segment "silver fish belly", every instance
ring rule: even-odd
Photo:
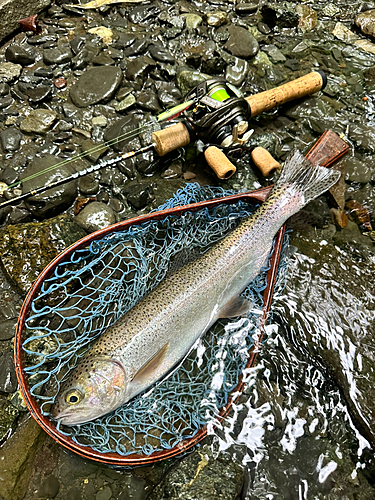
[[[274,236],[287,219],[309,201],[323,192],[336,182],[339,173],[307,164],[301,154],[297,152],[284,169],[279,181],[266,201],[248,218],[244,220],[230,233],[195,261],[185,266],[166,279],[106,331],[92,347],[62,387],[58,399],[53,408],[52,415],[63,423],[69,425],[82,423],[103,415],[125,403],[163,377],[186,355],[200,336],[221,317],[234,317],[245,313],[251,306],[239,296],[248,283],[252,281],[266,262],[271,250]],[[318,183],[313,176],[318,176]]]

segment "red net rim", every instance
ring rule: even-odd
[[[137,225],[150,220],[159,220],[170,215],[179,215],[189,211],[195,211],[205,208],[212,208],[223,203],[230,204],[240,201],[257,202],[264,202],[272,188],[268,187],[251,192],[243,193],[173,208],[141,216],[123,221],[95,232],[79,240],[59,254],[41,273],[30,289],[22,305],[17,324],[15,338],[15,365],[18,382],[25,402],[32,416],[48,435],[64,447],[85,458],[115,466],[131,467],[150,464],[176,456],[190,449],[207,435],[207,427],[203,425],[193,438],[189,438],[170,449],[156,452],[149,455],[136,454],[124,456],[117,453],[102,453],[94,450],[87,446],[79,445],[71,438],[60,433],[49,419],[41,413],[39,406],[35,398],[31,395],[27,378],[24,372],[24,353],[22,347],[24,339],[25,323],[31,308],[31,303],[39,292],[43,282],[52,274],[56,266],[68,258],[75,251],[86,246],[93,241],[102,238],[110,233],[125,230],[132,225]],[[245,369],[253,367],[263,337],[263,333],[271,303],[285,230],[284,225],[277,234],[271,258],[271,264],[267,277],[267,286],[263,295],[264,303],[260,326],[261,335],[249,351],[249,358]],[[244,384],[241,376],[238,384],[232,393],[237,396],[229,399],[227,404],[223,407],[217,418],[218,423],[222,421],[242,392]]]

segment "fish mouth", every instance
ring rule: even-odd
[[[70,410],[64,410],[59,413],[55,414],[52,413],[51,419],[59,423],[60,424],[69,426],[76,425],[80,425],[86,423],[93,419],[85,415],[83,411],[78,410],[74,410],[74,412]]]

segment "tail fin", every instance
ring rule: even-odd
[[[288,185],[303,194],[304,204],[306,204],[320,195],[332,187],[340,179],[340,171],[330,169],[324,167],[314,166],[297,150],[289,155],[285,162],[280,176],[276,184],[277,188],[283,185]]]

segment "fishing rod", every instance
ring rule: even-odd
[[[148,151],[153,150],[161,157],[188,144],[194,140],[201,139],[205,144],[204,157],[219,179],[227,179],[235,173],[236,168],[227,156],[244,149],[249,149],[252,159],[265,176],[281,165],[262,147],[246,148],[246,143],[254,131],[250,128],[250,119],[264,111],[268,111],[289,101],[307,96],[324,88],[327,82],[327,77],[323,71],[318,70],[275,88],[244,98],[239,90],[222,78],[209,79],[199,84],[186,95],[184,102],[162,113],[142,126],[118,136],[109,141],[99,144],[84,152],[62,161],[8,186],[7,191],[64,165],[70,164],[93,153],[97,153],[121,141],[132,138],[162,122],[168,122],[182,115],[182,120],[152,133],[152,143],[137,150],[121,154],[114,158],[102,161],[59,180],[29,191],[0,203],[0,209],[20,202],[26,199],[117,163]]]

